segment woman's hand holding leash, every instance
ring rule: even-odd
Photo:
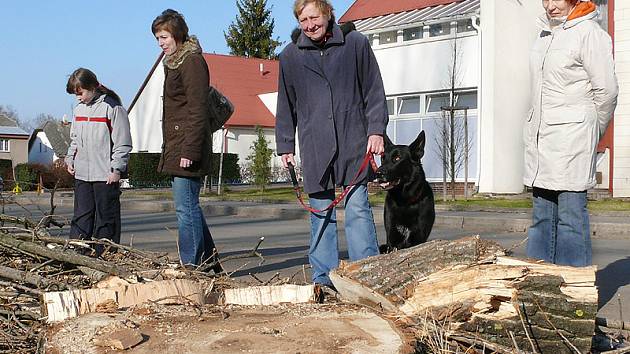
[[[366,153],[371,153],[377,155],[382,155],[384,152],[384,141],[383,136],[379,135],[371,135],[368,137],[368,141]]]

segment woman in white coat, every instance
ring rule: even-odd
[[[611,37],[596,23],[597,9],[593,2],[581,0],[542,0],[546,13],[539,19],[541,30],[531,52],[530,65],[533,98],[530,112],[524,125],[525,159],[524,185],[533,187],[533,222],[528,232],[527,255],[532,258],[541,259],[552,263],[576,266],[586,266],[592,264],[592,255],[586,191],[596,185],[596,148],[610,121],[616,104],[618,89],[614,68]]]

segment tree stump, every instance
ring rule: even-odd
[[[594,332],[598,301],[595,283],[595,267],[568,267],[507,257],[499,244],[475,236],[454,241],[433,241],[411,248],[350,263],[344,263],[331,274],[332,281],[344,299],[386,311],[415,323],[427,323],[427,319],[444,326],[447,333],[469,343],[492,343],[508,348],[540,352],[571,353],[576,351],[589,352],[591,345],[591,339]]]

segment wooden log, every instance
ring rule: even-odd
[[[37,288],[46,289],[54,286],[57,290],[64,290],[68,287],[65,284],[53,281],[34,273],[23,271],[18,270],[13,268],[0,265],[0,278],[4,278],[36,286]]]
[[[384,310],[418,323],[427,318],[447,324],[450,330],[503,346],[513,348],[515,341],[520,349],[540,352],[569,353],[574,347],[583,352],[588,352],[594,332],[598,298],[595,283],[595,267],[566,267],[505,257],[499,244],[473,237],[454,241],[433,241],[416,247],[343,265],[330,274],[332,281],[344,299]]]
[[[113,301],[121,308],[127,308],[131,306],[147,302],[176,303],[191,303],[197,305],[203,304],[203,290],[200,284],[191,280],[177,279],[139,284],[134,284],[112,288],[98,288],[79,290],[72,290],[61,292],[47,292],[42,295],[42,311],[47,317],[47,322],[57,322],[91,312],[95,312],[100,305]]]
[[[227,289],[224,292],[224,304],[263,306],[270,305],[278,305],[284,303],[302,303],[313,302],[314,290],[313,285],[302,286],[290,284],[278,286],[260,286],[243,288]]]
[[[115,275],[125,277],[130,274],[127,270],[111,263],[98,259],[81,255],[73,251],[48,247],[28,241],[18,240],[7,234],[0,234],[0,244],[43,257],[80,266],[88,267],[111,275]]]

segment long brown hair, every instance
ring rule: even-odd
[[[101,94],[105,94],[115,99],[118,103],[122,105],[122,102],[119,96],[112,90],[99,83],[98,79],[94,73],[88,69],[82,68],[78,68],[70,75],[66,87],[66,92],[70,94],[76,94],[80,88],[89,91],[94,91]]]

